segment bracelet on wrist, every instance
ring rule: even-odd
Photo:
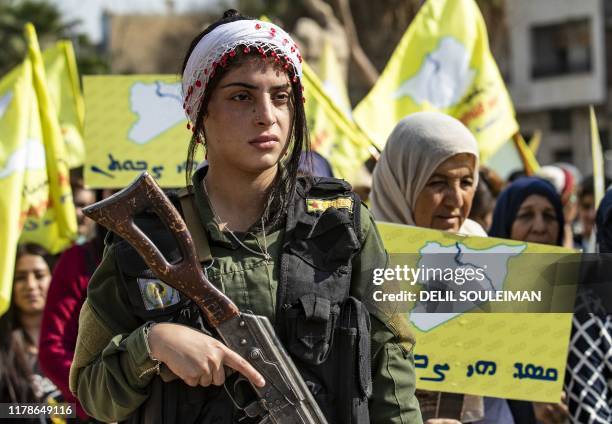
[[[162,362],[158,359],[153,356],[150,347],[149,341],[149,337],[150,331],[153,326],[157,324],[156,322],[147,322],[143,328],[144,341],[146,349],[149,359],[155,363],[154,366],[143,371],[139,376],[139,378],[153,371],[158,375],[160,374],[160,369]]]

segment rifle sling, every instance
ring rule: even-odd
[[[184,219],[194,242],[199,261],[206,264],[210,264],[213,260],[205,229],[201,224],[197,210],[194,203],[195,197],[191,191],[184,188],[179,191],[179,195]]]

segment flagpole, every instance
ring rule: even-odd
[[[521,134],[517,131],[512,137],[512,139],[518,152],[522,162],[526,175],[530,176],[534,175],[536,171],[535,166],[531,162],[525,147],[527,146]],[[534,159],[533,157],[530,159]]]

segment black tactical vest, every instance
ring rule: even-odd
[[[346,182],[331,178],[303,177],[298,179],[293,199],[287,213],[285,234],[281,253],[275,328],[280,339],[291,356],[330,424],[369,423],[368,398],[371,393],[370,338],[370,316],[362,303],[349,295],[351,280],[352,260],[361,248],[360,215],[361,201]],[[131,423],[172,423],[182,421],[191,412],[189,423],[232,423],[244,417],[243,413],[235,409],[225,390],[216,386],[191,388],[180,381],[164,383],[156,376],[150,388],[150,397],[127,421]],[[142,280],[154,276],[137,254],[125,241],[118,239],[116,249],[117,269],[120,280],[125,284],[134,313],[145,321],[176,322],[192,326],[210,334],[195,305],[182,295],[179,301],[162,310],[148,310],[142,296]],[[174,242],[169,239],[167,231],[155,216],[149,215],[138,218],[137,223],[169,260],[178,259],[179,253]],[[245,424],[260,421],[244,419],[239,422]],[[179,199],[170,197],[178,208]]]

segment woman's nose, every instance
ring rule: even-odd
[[[532,227],[532,231],[536,232],[541,233],[545,232],[547,228],[547,225],[542,215],[540,214],[536,214],[533,221]]]
[[[275,122],[273,110],[273,106],[271,100],[266,95],[263,98],[257,101],[255,106],[254,115],[255,124],[259,126],[266,127],[272,126]]]
[[[451,185],[446,192],[445,199],[445,203],[449,206],[456,208],[460,208],[464,205],[462,193],[460,186],[456,185]]]
[[[25,285],[26,289],[31,290],[37,287],[37,280],[35,275],[33,274],[35,273],[28,273],[25,280]]]

